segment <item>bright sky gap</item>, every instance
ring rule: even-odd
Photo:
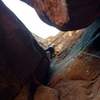
[[[7,7],[11,10],[12,10],[13,13],[16,14],[16,15],[24,24],[31,32],[43,38],[46,38],[50,36],[54,36],[59,33],[59,30],[53,27],[48,25],[41,21],[37,14],[33,8],[29,6],[25,3],[18,0],[2,0]]]

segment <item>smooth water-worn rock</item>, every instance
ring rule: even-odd
[[[82,54],[76,58],[75,59],[70,65],[64,68],[64,70],[58,71],[61,73],[57,73],[53,76],[52,77],[49,83],[48,87],[41,85],[37,90],[34,97],[35,99],[36,100],[68,100],[99,100],[100,98],[100,59],[94,57],[88,56],[84,54]]]
[[[55,74],[52,78],[50,83],[49,86],[56,89],[58,92],[60,99],[61,100],[68,100],[66,99],[71,100],[99,100],[100,98],[100,93],[99,95],[100,91],[100,59],[93,57],[82,54],[82,55],[78,56],[80,57],[75,58],[75,59],[69,66],[65,67],[63,71],[59,71],[60,73]]]
[[[0,100],[13,100],[20,91],[20,89],[24,86],[22,85],[26,85],[29,90],[29,92],[31,92],[35,91],[35,90],[40,83],[46,84],[48,79],[49,65],[50,63],[47,56],[45,52],[39,45],[35,39],[32,35],[27,29],[15,15],[4,5],[2,1],[0,1]]]

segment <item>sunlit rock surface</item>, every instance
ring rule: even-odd
[[[57,25],[61,26],[65,24],[67,21],[68,23],[69,18],[68,13],[66,5],[67,7],[67,5],[65,0],[33,0],[33,5],[41,19],[47,23],[51,25],[56,25],[57,27]]]
[[[71,48],[76,42],[77,41],[78,41],[81,36],[83,32],[83,30],[75,30],[77,31],[73,31],[61,32],[56,35],[57,36],[52,37],[52,36],[47,38],[46,41],[47,39],[48,45],[52,45],[50,46],[54,45],[55,50],[56,54],[60,56],[60,54],[64,56],[66,56],[68,52],[66,51],[69,51]]]
[[[29,0],[21,0],[24,1],[29,4],[33,7],[34,7],[36,11],[42,20],[46,23],[50,25],[52,25],[60,28],[61,27],[66,23],[69,21],[69,17],[68,12],[66,0],[32,0],[32,4],[27,1]]]
[[[30,5],[34,7],[40,17],[44,22],[48,24],[56,27],[61,30],[73,30],[80,29],[86,27],[92,23],[99,15],[100,17],[100,10],[99,5],[100,7],[100,1],[98,0],[97,1],[93,0],[81,1],[83,0],[32,0],[30,4]],[[30,0],[23,0],[21,1],[25,1],[29,3]]]

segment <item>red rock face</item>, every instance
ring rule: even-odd
[[[57,89],[60,99],[58,100],[100,100],[100,66],[99,68],[100,64],[100,59],[94,57],[83,55],[85,54],[81,54],[79,57],[75,58],[75,61],[65,68],[64,69],[63,71],[60,71],[60,73],[58,73],[51,78],[50,86],[51,88],[55,88],[56,91]]]
[[[100,1],[98,0],[95,3],[95,0],[89,0],[85,1],[81,0],[22,0],[27,3],[31,2],[30,3],[30,5],[34,7],[40,17],[44,22],[48,24],[56,27],[61,30],[67,31],[68,30],[75,30],[80,29],[86,27],[92,23],[99,15],[100,17],[100,10],[99,5],[100,7]]]
[[[41,15],[44,16],[46,15],[49,20],[54,24],[57,25],[61,25],[61,26],[66,22],[69,20],[69,19],[66,6],[65,0],[33,0],[33,4],[35,9],[36,9],[37,12],[41,14],[40,17]]]
[[[58,94],[57,90],[54,89],[46,86],[40,85],[37,89],[37,90],[34,96],[34,100],[58,100]]]
[[[67,7],[66,0],[32,0],[31,2],[31,6],[33,6],[40,17],[44,22],[50,25],[52,25],[59,28],[63,26],[63,25],[69,21],[68,11],[66,10],[68,10]],[[31,0],[22,0],[27,3]]]

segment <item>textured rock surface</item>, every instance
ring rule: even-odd
[[[42,20],[46,23],[50,24],[49,25],[57,26],[61,27],[60,26],[62,27],[65,23],[69,21],[68,11],[67,10],[67,5],[65,0],[28,0],[32,2],[31,6],[33,6]],[[27,0],[21,0],[24,1],[27,3],[29,1]]]
[[[42,86],[37,89],[35,96],[35,100],[45,100],[46,98],[52,100],[78,100],[100,100],[100,59],[84,55],[81,55],[74,60],[72,64],[70,64],[67,68],[65,67],[63,71],[60,71],[60,74],[58,73],[53,76],[49,84],[49,87],[46,87]],[[1,21],[3,23],[7,22],[6,23],[6,27],[2,26],[0,22],[0,33],[4,32],[3,35],[7,37],[4,40],[4,37],[0,37],[1,42],[0,43],[1,50],[0,53],[1,60],[0,65],[1,63],[0,70],[0,96],[1,100],[12,100],[19,91],[19,94],[16,99],[17,100],[23,100],[21,99],[27,100],[27,96],[29,91],[25,88],[24,89],[23,87],[21,91],[21,82],[18,79],[17,75],[18,75],[20,79],[21,76],[21,81],[22,81],[24,77],[26,80],[27,75],[26,73],[29,71],[28,77],[30,73],[29,69],[30,65],[31,64],[27,65],[27,60],[31,63],[29,59],[27,59],[32,57],[30,50],[23,47],[22,49],[17,49],[18,43],[17,45],[17,41],[12,41],[16,38],[11,38],[14,36],[18,36],[19,33],[23,33],[23,34],[19,34],[23,36],[24,33],[24,32],[27,33],[27,31],[23,31],[21,30],[26,28],[20,24],[18,24],[18,27],[15,25],[18,21],[20,23],[14,16],[14,20],[11,13],[11,18],[8,16],[10,13],[7,9],[7,11],[5,14],[9,14],[5,16],[0,16]],[[85,24],[80,23],[74,24],[76,26],[71,26],[73,22],[78,18],[80,17],[80,15],[76,18],[74,17],[75,19],[69,22],[70,24],[66,26],[62,26],[69,21],[66,16],[68,16],[68,14],[63,12],[66,12],[65,5],[63,5],[62,1],[51,1],[53,0],[48,1],[44,0],[45,1],[40,2],[37,0],[35,4],[33,4],[38,13],[42,20],[43,20],[47,23],[55,26],[63,30],[67,30],[66,28],[72,29],[77,27],[81,24],[82,26],[87,25],[83,19],[84,23]],[[12,50],[18,50],[22,50],[22,51],[19,55],[15,52],[14,54],[19,57],[18,58],[17,60],[13,58],[7,61],[11,61],[9,66],[5,65],[9,62],[6,63],[7,59],[5,61],[4,58],[8,58],[8,56],[12,56],[10,54],[6,55],[5,52],[3,56],[4,49],[3,51],[2,49],[2,45],[4,48],[4,43],[5,45],[6,43],[5,48],[7,54],[10,49],[12,54]],[[16,70],[10,72],[8,67],[12,68],[14,65],[14,60],[17,61],[22,60],[21,55],[22,54],[24,55],[22,55],[23,59],[27,58],[26,59],[23,64],[22,63],[23,67],[18,74]],[[43,71],[39,65],[39,71],[35,71],[36,75],[37,78],[41,80],[41,75],[45,76],[43,72],[47,72],[47,70]],[[98,12],[98,9],[99,1],[94,4]],[[22,29],[15,32],[15,30],[21,25]],[[4,14],[4,9],[2,11],[0,8],[0,15]],[[20,41],[19,37],[18,39],[20,44],[24,45],[24,43]],[[70,5],[70,9],[72,7],[73,9],[77,7],[74,7],[76,6]],[[16,43],[9,46],[6,45],[10,43]],[[11,19],[13,19],[14,23],[10,22],[10,18]],[[97,13],[93,6],[93,12]],[[28,69],[29,70],[25,69],[25,66],[29,66]],[[81,9],[83,10],[81,11],[86,11],[88,12],[89,11],[85,8],[86,10]],[[93,21],[94,20],[96,16],[93,16],[92,20]],[[42,63],[44,69],[45,64],[46,63]],[[23,52],[25,49],[27,53],[23,54],[25,52]],[[26,74],[22,74],[25,70]],[[40,74],[42,70],[43,74],[40,75]],[[2,31],[2,29],[3,28],[6,30]],[[19,69],[17,68],[21,66],[17,66],[16,69]],[[85,6],[85,2],[83,2],[84,6]],[[86,15],[88,14],[85,14],[82,12],[82,14]],[[10,47],[14,47],[13,46],[15,47],[11,49]],[[92,21],[90,19],[89,23]],[[6,18],[9,19],[9,20],[6,20]],[[71,5],[72,1],[70,1]],[[43,61],[45,62],[45,58]],[[33,59],[32,61],[32,65],[33,63]],[[22,75],[26,75],[26,76],[22,76]],[[88,3],[91,2],[90,0]],[[33,83],[36,82],[35,80]],[[61,7],[59,5],[60,3]],[[53,9],[56,8],[56,10]],[[54,13],[54,15],[51,14]],[[9,41],[7,41],[8,38]],[[38,4],[40,3],[41,5]],[[58,8],[60,7],[61,9]],[[10,26],[12,27],[7,27]],[[4,60],[3,62],[1,61]],[[20,65],[21,63],[18,64]]]
[[[58,92],[60,96],[60,100],[68,100],[66,99],[71,100],[99,100],[100,98],[100,93],[99,95],[100,91],[100,59],[89,57],[91,56],[82,55],[77,58],[76,58],[74,62],[66,68],[65,67],[61,74],[58,73],[52,78],[50,83],[50,87],[54,88],[59,91]]]
[[[59,54],[59,57],[63,56],[63,57],[67,56],[68,52],[68,50],[69,52],[71,48],[76,42],[77,41],[78,41],[81,36],[83,32],[83,30],[76,30],[78,31],[73,31],[61,32],[55,36],[53,37],[54,36],[50,37],[49,37],[45,40],[47,40],[49,45],[54,45],[55,51],[58,56]],[[62,57],[61,59],[63,59]]]
[[[56,90],[52,88],[41,85],[40,88],[39,86],[34,96],[34,100],[58,100],[58,95],[57,90]]]
[[[100,17],[100,7],[99,9],[100,4],[100,0],[94,1],[96,0],[89,0],[85,1],[81,0],[22,0],[26,2],[27,2],[31,1],[30,5],[34,7],[41,19],[46,23],[50,25],[52,25],[62,30],[74,30],[82,28],[87,26],[93,22],[99,15]]]
[[[58,25],[62,25],[61,26],[67,21],[68,21],[68,14],[67,16],[68,13],[67,12],[65,0],[35,0],[37,1],[33,4],[35,9],[36,9],[37,12],[41,14],[40,17],[42,17],[42,16],[46,18],[44,19],[43,17],[44,20],[49,21],[50,20],[52,24]]]
[[[63,71],[60,71],[60,74],[58,73],[53,76],[49,84],[49,87],[41,86],[38,88],[35,94],[35,100],[100,100],[100,59],[95,58],[90,56],[85,56],[87,55],[82,54],[74,60],[72,64],[70,64],[67,68],[65,67]],[[49,88],[50,87],[52,88]]]

